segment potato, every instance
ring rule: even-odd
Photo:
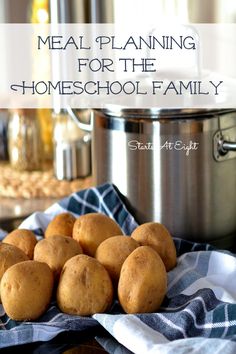
[[[149,246],[153,248],[161,257],[165,265],[167,271],[169,271],[175,267],[177,262],[176,257],[176,249],[172,238],[165,226],[159,223],[154,222],[150,222],[141,225],[136,228],[130,236],[135,239],[139,244]]]
[[[18,263],[10,267],[3,275],[1,283],[1,289],[2,303],[6,313],[11,319],[19,321],[28,320],[34,320],[41,316],[44,313],[48,306],[51,298],[53,287],[53,275],[51,270],[47,264],[30,260],[24,262]]]
[[[89,213],[91,214],[86,214],[79,217],[76,221],[74,225],[73,232],[73,238],[79,242],[83,249],[84,253],[90,256],[94,256],[97,248],[101,242],[110,237],[118,235],[122,235],[122,231],[116,222],[107,216],[103,214],[99,213]]]
[[[34,260],[47,263],[53,272],[56,279],[58,279],[63,266],[67,260],[78,254],[82,253],[81,245],[80,247],[79,243],[70,237],[58,236],[53,236],[46,239],[39,241],[35,248],[34,253]]]
[[[126,313],[144,313],[157,311],[163,301],[167,288],[167,273],[163,262],[158,254],[149,246],[141,246],[136,249],[127,257],[122,266],[118,286],[118,297],[122,307]]]
[[[29,258],[29,259],[33,259],[34,248],[37,242],[36,236],[34,234],[31,230],[23,229],[16,229],[10,233],[4,238],[3,242],[6,243],[13,245],[17,247],[23,251]]]
[[[23,251],[16,247],[16,246],[4,243],[0,243],[0,279],[1,279],[4,273],[8,268],[14,264],[24,261],[28,260],[29,259],[28,257]]]
[[[133,250],[140,246],[135,240],[128,236],[121,236],[114,236],[107,239],[102,242],[97,248],[95,257],[107,270],[114,283],[118,283],[121,268],[125,260]]]
[[[13,265],[17,263],[25,261],[29,259],[25,253],[21,250],[15,246],[5,243],[0,243],[0,283],[2,278],[2,277],[6,270]],[[0,292],[0,303],[1,301],[1,290]]]
[[[95,259],[86,255],[77,255],[66,262],[64,266],[61,274],[57,291],[57,303],[62,312],[69,314],[86,316],[106,311],[111,305],[113,297],[113,289],[111,280],[108,273],[104,267]]]
[[[72,237],[72,232],[73,228],[76,218],[71,214],[67,212],[56,215],[53,219],[48,225],[45,231],[45,238],[46,238],[57,235],[64,236]]]

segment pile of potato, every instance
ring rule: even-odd
[[[125,313],[140,313],[157,311],[165,297],[167,286],[167,272],[176,266],[176,251],[173,240],[168,231],[162,224],[152,222],[141,225],[134,230],[130,237],[123,235],[119,225],[109,217],[99,213],[92,213],[83,215],[76,219],[71,213],[60,213],[50,222],[45,231],[45,237],[38,242],[32,231],[23,229],[18,229],[8,234],[0,245],[0,299],[8,316],[15,320],[34,320],[41,316],[47,309],[52,298],[55,294],[58,306],[62,312],[74,315],[86,316],[107,311],[110,307],[116,295]]]

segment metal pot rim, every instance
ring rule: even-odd
[[[189,108],[181,109],[183,108],[175,108],[171,109],[169,108],[165,109],[156,107],[156,108],[143,109],[131,108],[126,108],[119,105],[108,105],[103,109],[97,109],[97,111],[100,111],[109,116],[127,118],[140,118],[140,119],[144,118],[159,119],[157,118],[163,119],[194,118],[200,115],[201,117],[208,116],[208,117],[212,116],[219,115],[231,112],[235,112],[235,109],[219,109]]]

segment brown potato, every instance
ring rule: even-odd
[[[15,246],[5,243],[0,243],[0,279],[1,279],[4,273],[8,268],[14,264],[24,261],[28,260],[29,259],[27,255],[21,250]]]
[[[51,298],[53,287],[53,275],[51,270],[47,264],[30,260],[24,262],[18,263],[10,267],[3,275],[1,283],[1,293],[3,306],[7,314],[11,319],[20,321],[27,320],[34,320],[41,316],[44,313],[48,306]]]
[[[118,283],[121,268],[125,260],[139,245],[135,240],[128,236],[121,235],[123,236],[114,236],[107,239],[102,242],[97,248],[95,257],[107,270],[114,283]]]
[[[131,237],[135,239],[140,245],[144,245],[152,247],[161,257],[165,265],[167,271],[169,271],[175,267],[177,262],[176,253],[176,249],[172,238],[169,232],[164,225],[154,222],[149,222],[139,226],[135,229],[131,235]]]
[[[77,255],[66,262],[64,266],[61,274],[57,291],[57,303],[62,312],[77,315],[86,316],[106,311],[111,305],[113,298],[113,289],[111,280],[108,273],[104,267],[95,259],[86,255]]]
[[[79,242],[85,254],[92,256],[94,256],[97,248],[100,244],[102,242],[106,239],[113,236],[118,235],[122,235],[122,231],[117,223],[106,215],[99,213],[89,213],[91,214],[86,214],[79,217],[76,221],[74,225],[73,232],[73,238]]]
[[[36,236],[34,234],[31,230],[23,229],[17,229],[15,230],[14,230],[10,233],[4,238],[3,243],[7,243],[15,246],[22,250],[29,258],[29,259],[33,259],[34,248],[37,242]]]
[[[56,279],[58,279],[60,275],[62,268],[67,260],[78,254],[83,253],[81,247],[78,242],[70,237],[58,236],[53,236],[46,239],[39,241],[35,248],[34,253],[34,260],[47,263],[53,272]]]
[[[122,266],[118,286],[118,297],[122,307],[126,313],[144,313],[153,312],[158,310],[165,296],[167,288],[167,273],[163,262],[158,254],[149,246],[140,246],[131,253],[126,259]]]
[[[21,250],[15,246],[10,244],[4,243],[0,243],[0,283],[2,278],[2,277],[6,270],[13,265],[17,263],[25,261],[29,259],[27,255]],[[1,290],[0,292],[0,303],[1,301]]]
[[[73,215],[67,212],[56,215],[53,219],[48,225],[45,231],[45,238],[46,238],[57,235],[64,236],[72,237],[72,233],[74,224],[76,219]]]

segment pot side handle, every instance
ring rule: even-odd
[[[224,140],[220,140],[219,143],[219,152],[224,155],[228,153],[230,151],[236,151],[236,142],[233,142]]]
[[[78,126],[81,130],[88,132],[91,132],[93,127],[92,125],[92,121],[91,117],[92,111],[88,109],[80,109],[75,112],[70,106],[66,106],[68,107],[66,109],[68,114]],[[86,123],[81,120],[81,116],[86,114],[90,116],[89,122],[87,123]]]
[[[216,161],[224,161],[230,159],[235,159],[236,157],[236,141],[235,137],[236,131],[236,127],[231,128],[217,131],[213,138],[213,155]]]

